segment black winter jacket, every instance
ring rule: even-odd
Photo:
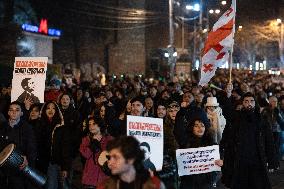
[[[185,147],[187,143],[187,133],[189,133],[188,129],[189,125],[193,124],[192,122],[197,118],[201,119],[202,121],[208,129],[210,127],[210,123],[207,116],[206,112],[202,109],[198,107],[193,103],[192,103],[186,108],[181,108],[179,112],[177,113],[175,121],[174,134],[176,139],[178,143],[180,148],[185,148]]]
[[[262,167],[263,173],[267,179],[267,188],[270,188],[269,183],[267,172],[267,162],[268,164],[268,168],[276,168],[277,163],[273,145],[273,141],[272,132],[270,127],[267,121],[262,118],[260,114],[256,111],[250,115],[247,111],[241,110],[243,111],[236,111],[232,117],[232,122],[229,122],[224,130],[222,139],[220,145],[220,153],[224,155],[224,164],[222,168],[222,181],[228,188],[232,182],[233,177],[234,173],[239,170],[240,162],[240,154],[246,155],[250,156],[250,152],[245,154],[244,146],[241,146],[241,138],[246,135],[241,127],[248,127],[252,126],[251,118],[254,119],[253,124],[257,124],[252,127],[255,128],[254,134],[256,132],[256,149],[252,149],[256,154],[257,159],[253,159],[258,165]],[[254,148],[252,145],[250,148]],[[239,152],[241,148],[242,152]]]
[[[31,126],[26,122],[22,120],[20,120],[20,122],[16,125],[13,128],[9,126],[7,122],[3,122],[0,126],[0,150],[1,152],[3,148],[7,146],[7,144],[13,143],[16,145],[16,149],[23,155],[27,157],[28,162],[30,166],[34,166],[35,160],[37,155],[36,148],[36,143],[34,133]]]
[[[67,109],[64,109],[60,108],[61,111],[63,115],[64,121],[64,125],[68,128],[70,133],[72,137],[71,139],[72,149],[72,155],[71,153],[72,158],[75,158],[78,152],[79,147],[81,142],[81,139],[83,135],[81,128],[82,123],[82,119],[80,114],[74,107],[70,105]]]

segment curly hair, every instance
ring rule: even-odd
[[[106,130],[106,127],[104,125],[102,120],[96,117],[92,116],[93,117],[89,117],[87,121],[87,123],[86,132],[89,133],[89,121],[93,120],[95,124],[97,124],[100,129],[100,132],[103,134],[105,134]]]

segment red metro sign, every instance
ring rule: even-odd
[[[41,19],[39,28],[38,32],[41,33],[48,34],[48,32],[47,19]]]
[[[41,33],[46,35],[60,37],[61,35],[61,30],[50,28],[48,28],[47,19],[41,19],[39,27],[37,26],[32,25],[28,24],[23,24],[22,27],[23,30],[29,32],[37,33]]]

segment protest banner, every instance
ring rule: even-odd
[[[178,167],[178,172],[179,176],[198,174],[206,173],[214,171],[221,171],[221,169],[219,166],[215,165],[215,160],[220,160],[219,147],[218,145],[214,145],[212,146],[202,147],[198,148],[180,149],[176,150],[176,155]]]
[[[34,103],[44,103],[44,95],[46,75],[48,58],[46,57],[16,57],[15,59],[13,75],[12,84],[11,101],[18,101],[23,103],[25,99],[30,99]]]
[[[154,165],[155,170],[160,170],[162,169],[163,159],[163,119],[157,118],[144,117],[136,116],[132,116],[128,115],[127,118],[127,135],[129,136],[133,136],[140,142],[140,146],[144,151],[145,149],[145,160],[146,164],[151,165],[148,167],[152,167]]]

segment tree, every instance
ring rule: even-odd
[[[281,29],[282,25],[278,24],[276,20],[271,20],[261,23],[250,23],[243,26],[236,31],[235,40],[237,55],[241,62],[248,62],[253,65],[254,65],[257,56],[261,55],[265,60],[268,55],[266,49],[269,45],[274,42],[278,44],[279,53],[281,62],[282,62],[281,67],[284,62],[283,50],[283,46],[281,38]],[[278,57],[278,54],[273,55]]]

